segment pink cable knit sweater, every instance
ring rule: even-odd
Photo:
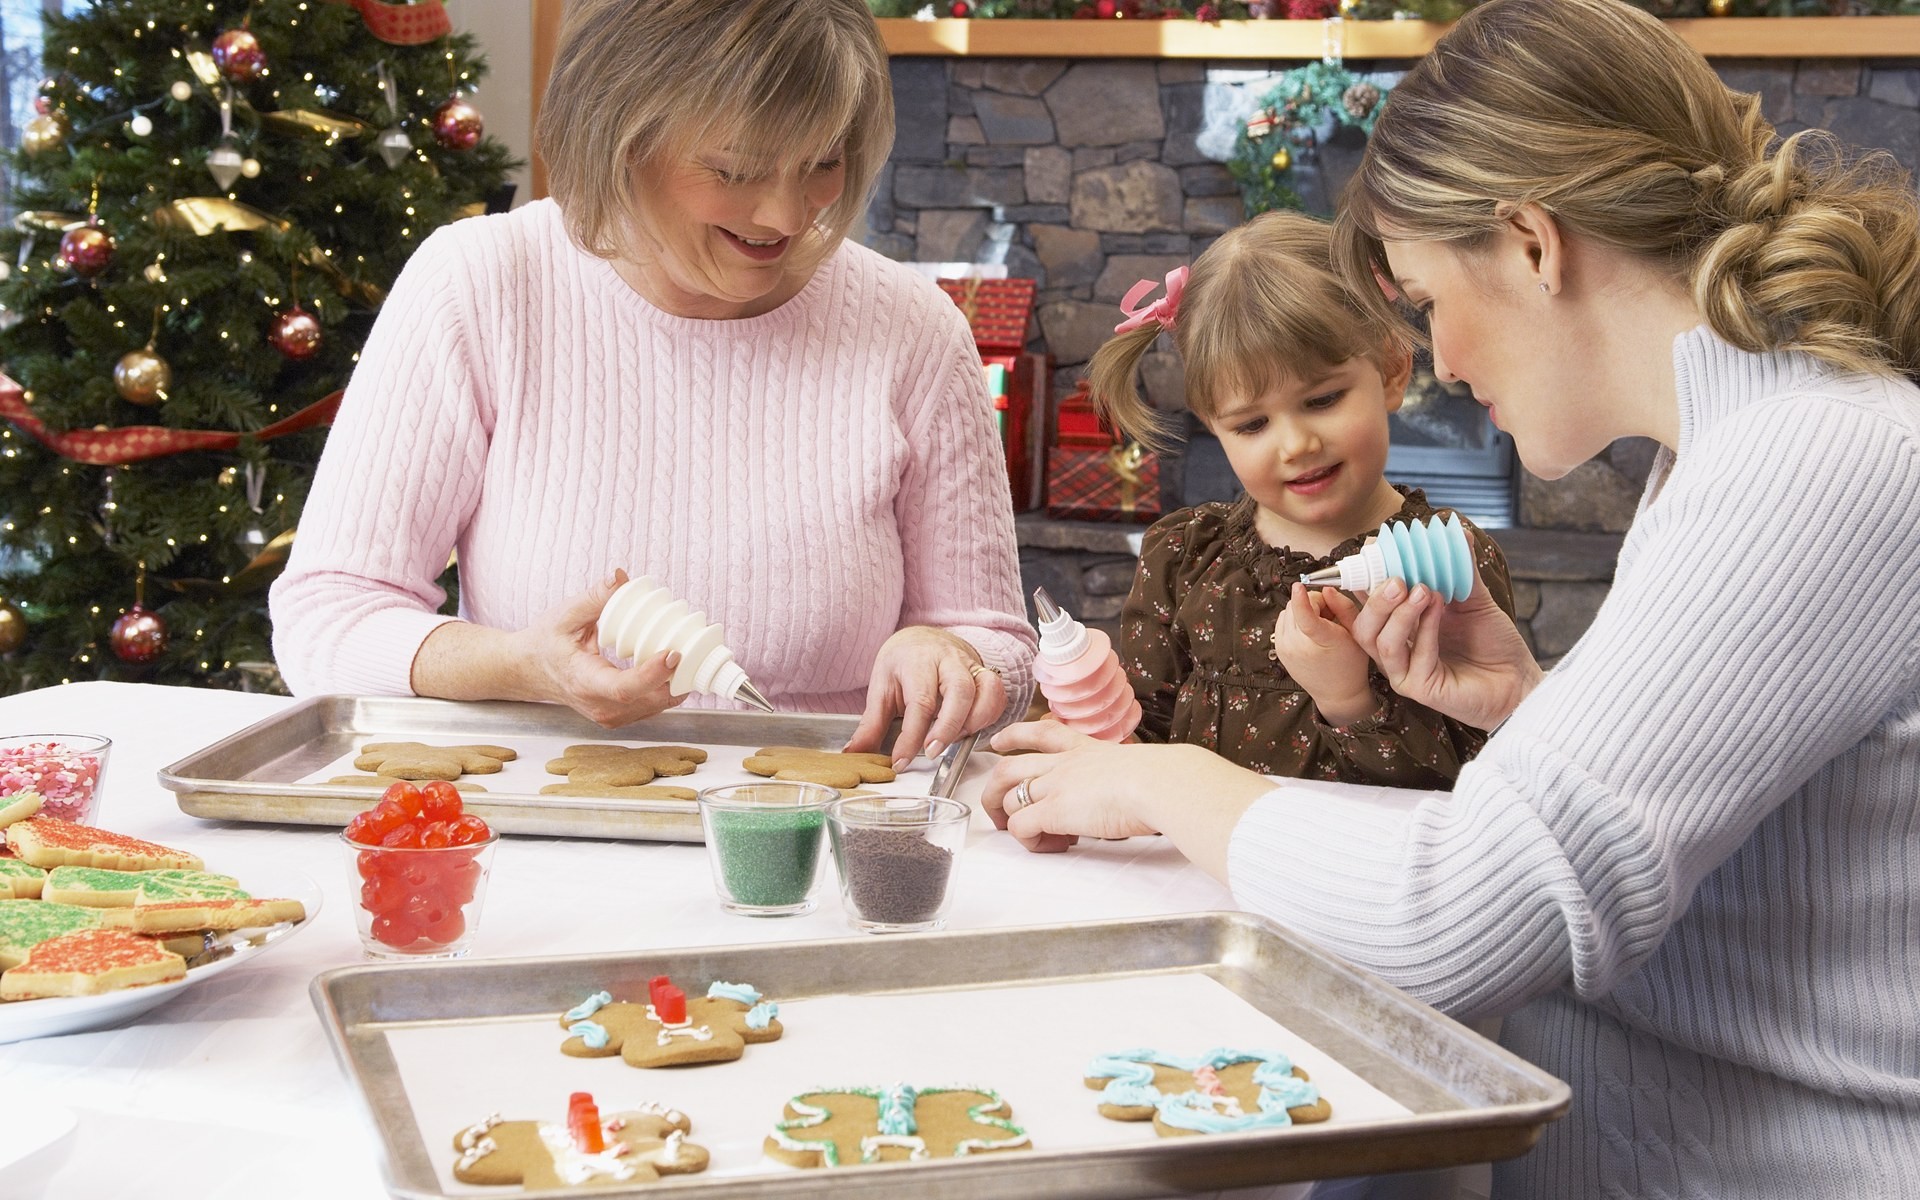
[[[558,206],[541,200],[504,215],[464,220],[434,233],[404,268],[372,332],[323,455],[288,568],[271,591],[275,656],[294,693],[409,694],[411,664],[445,597],[434,581],[457,546],[463,619],[515,630],[619,568],[652,576],[725,627],[730,646],[755,683],[783,710],[859,712],[879,646],[903,625],[938,625],[969,641],[1004,676],[1014,714],[1026,707],[1036,638],[1024,619],[1007,481],[978,360],[961,312],[929,282],[859,245],[843,243],[798,295],[773,312],[744,320],[688,320],[658,310],[568,238]]]

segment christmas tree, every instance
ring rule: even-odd
[[[387,290],[408,257],[436,226],[483,210],[514,164],[462,94],[485,70],[469,37],[453,35],[440,0],[99,0],[79,15],[48,21],[40,96],[11,163],[13,226],[0,234],[0,530],[0,693],[88,678],[226,686],[271,679],[266,588],[284,560],[336,402]]]

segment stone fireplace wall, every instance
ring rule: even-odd
[[[1112,330],[1121,296],[1131,284],[1187,262],[1244,216],[1238,190],[1224,166],[1241,123],[1288,63],[902,57],[892,61],[899,136],[868,217],[867,244],[900,260],[993,262],[1040,283],[1031,348],[1052,354],[1055,396],[1072,389],[1092,352]],[[1540,654],[1551,659],[1570,646],[1605,596],[1615,553],[1653,458],[1651,444],[1624,443],[1560,481],[1518,479],[1518,529],[1497,533],[1511,561],[1524,628]],[[1920,164],[1920,60],[1807,60],[1717,60],[1716,67],[1732,87],[1762,95],[1768,117],[1784,132],[1824,126],[1851,144],[1889,149],[1909,170]],[[1032,513],[1020,518],[1023,565],[1030,586],[1044,584],[1068,607],[1101,624],[1113,620],[1131,580],[1136,527],[1054,522]],[[1347,130],[1294,169],[1298,188],[1311,206],[1326,212],[1363,149],[1357,133]],[[1164,412],[1182,410],[1180,370],[1174,354],[1155,353],[1142,369],[1147,393]],[[1177,458],[1162,469],[1163,502],[1178,506],[1182,480]],[[1408,63],[1348,63],[1385,83],[1397,79]]]

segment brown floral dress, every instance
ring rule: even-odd
[[[1311,698],[1271,655],[1271,637],[1296,579],[1358,550],[1373,529],[1335,546],[1327,558],[1268,545],[1255,530],[1253,500],[1244,497],[1232,503],[1210,503],[1171,513],[1146,531],[1138,573],[1122,615],[1120,656],[1143,708],[1140,740],[1198,744],[1252,770],[1271,775],[1437,789],[1449,788],[1462,765],[1481,749],[1488,735],[1392,693],[1376,668],[1370,680],[1380,703],[1373,714],[1340,728],[1323,723]],[[1478,570],[1501,609],[1513,613],[1511,587],[1503,554],[1491,538],[1468,523]],[[1424,520],[1435,513],[1421,491],[1398,488],[1405,500],[1394,521]]]

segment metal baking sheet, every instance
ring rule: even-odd
[[[312,696],[186,757],[159,771],[159,783],[174,792],[183,813],[208,819],[340,827],[371,803],[371,789],[299,782],[363,743],[379,740],[504,744],[535,738],[579,742],[687,743],[752,747],[782,745],[839,750],[857,727],[857,716],[830,714],[791,714],[675,709],[627,726],[607,729],[559,705],[506,702],[460,702],[412,697]],[[560,796],[497,790],[487,775],[473,778],[489,790],[466,795],[466,806],[500,832],[632,840],[699,842],[703,837],[697,808],[684,802]],[[947,748],[933,766],[928,792],[951,797],[964,773],[976,739],[966,736]],[[661,781],[703,787],[726,780],[696,776]]]
[[[644,996],[647,980],[660,973],[686,980],[744,980],[785,1004],[828,996],[901,997],[899,1039],[929,1045],[914,1016],[913,995],[964,989],[1128,980],[1172,974],[1202,974],[1308,1042],[1409,1112],[1404,1116],[1212,1137],[1143,1138],[1125,1143],[1048,1149],[1044,1115],[1007,1092],[1017,1120],[1034,1136],[1034,1149],[1010,1154],[809,1171],[767,1166],[765,1174],[693,1175],[629,1189],[594,1189],[594,1195],[639,1197],[671,1192],[731,1197],[890,1196],[984,1200],[1006,1197],[1142,1197],[1492,1161],[1523,1154],[1570,1105],[1570,1089],[1561,1081],[1263,918],[1241,913],[1199,913],[1069,925],[599,955],[346,967],[324,972],[309,989],[336,1052],[378,1137],[392,1193],[413,1199],[468,1193],[444,1188],[436,1165],[449,1158],[452,1129],[420,1130],[393,1045],[420,1030],[551,1020],[594,989]],[[988,994],[979,1007],[983,1030],[944,1029],[936,1043],[954,1047],[953,1077],[969,1077],[968,1037],[986,1036],[1011,1015]],[[770,1126],[790,1090],[753,1094],[753,1054],[777,1051],[775,1042],[722,1069],[739,1072],[742,1102],[764,1106]],[[1181,1030],[1175,1015],[1160,1041],[1207,1042],[1206,1030]],[[621,1096],[645,1092],[645,1082],[622,1078]]]

